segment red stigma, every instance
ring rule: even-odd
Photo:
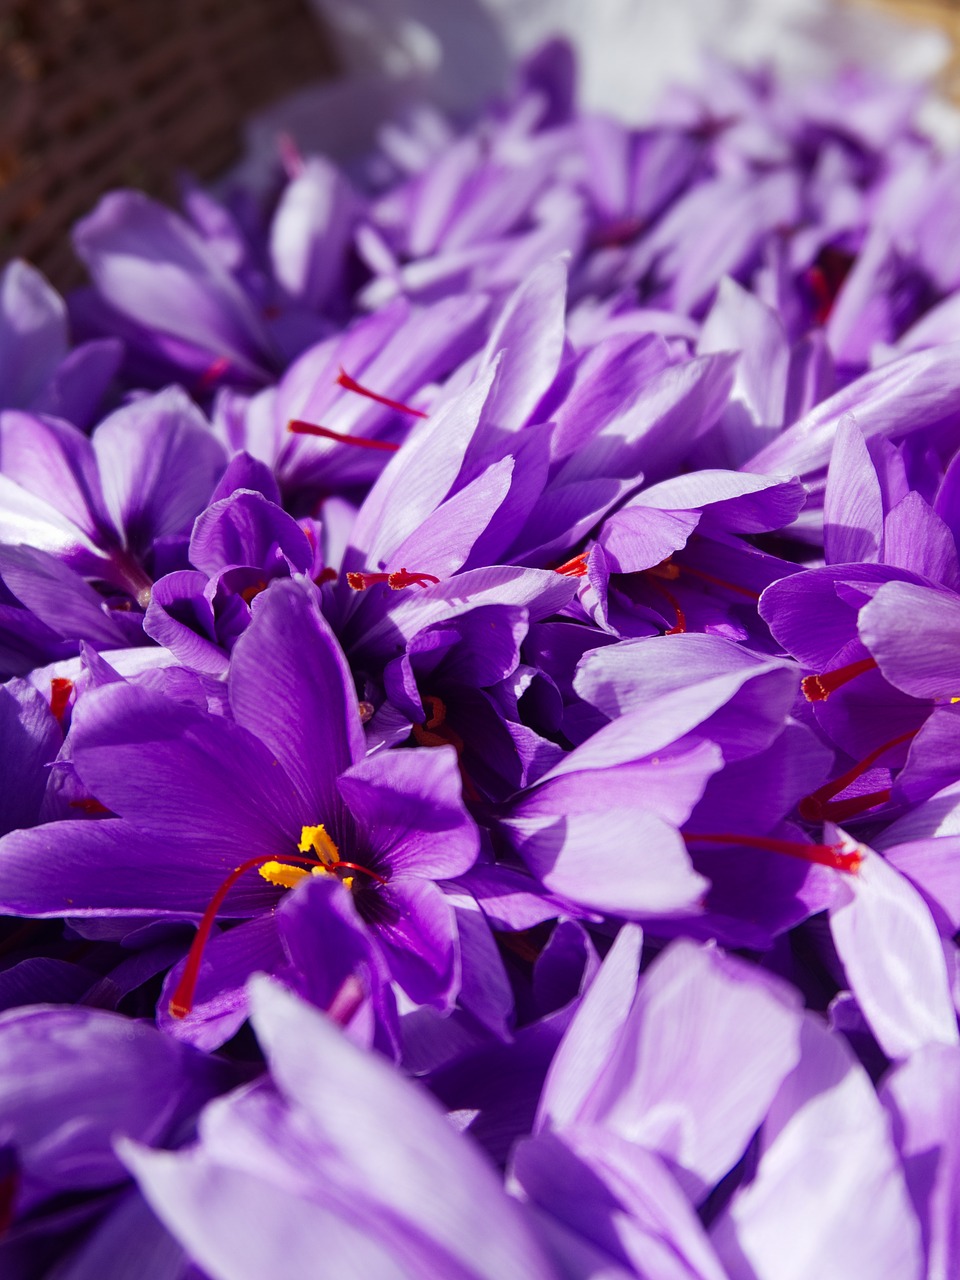
[[[261,579],[246,588],[239,593],[241,597],[249,606],[254,598],[264,591],[267,585],[266,581]]]
[[[288,422],[287,429],[289,433],[308,435],[331,440],[341,443],[363,448],[387,452],[395,452],[400,448],[399,444],[381,440],[351,435],[335,431],[317,424],[310,423],[302,420],[294,419]]]
[[[440,579],[434,575],[402,569],[389,573],[385,572],[379,573],[348,572],[346,576],[349,587],[358,592],[378,584],[387,584],[392,590],[399,590],[415,585],[423,588],[439,583]]]
[[[826,701],[830,694],[860,675],[877,667],[877,662],[870,656],[826,673],[805,676],[801,682],[801,689],[808,702]]]
[[[833,798],[848,787],[872,766],[880,757],[893,748],[914,738],[920,729],[915,729],[906,732],[880,745],[840,776],[824,784],[799,802],[798,810],[801,817],[810,822],[829,821],[842,822],[889,800],[892,792],[889,788],[877,792],[837,801]]]
[[[677,567],[680,573],[697,577],[706,582],[744,596],[754,601],[759,601],[760,593],[708,573],[700,569],[685,564]]]
[[[15,1206],[20,1186],[20,1175],[19,1168],[14,1166],[0,1176],[0,1235],[5,1234],[12,1225],[15,1217]],[[12,1156],[9,1163],[13,1164]]]
[[[224,878],[204,912],[187,955],[184,970],[168,1004],[168,1013],[175,1019],[183,1019],[191,1012],[204,951],[210,936],[213,924],[229,892],[241,877],[252,870],[271,862],[281,862],[286,865],[305,866],[312,869],[323,865],[314,858],[287,854],[280,860],[272,854],[265,854],[247,860],[236,867]],[[339,860],[324,869],[332,872],[344,868],[361,872],[379,884],[387,885],[386,878],[359,864]]]
[[[676,563],[671,556],[655,566],[642,572],[648,575],[669,580],[676,580],[682,575],[693,576],[713,585],[744,596],[754,601],[759,601],[760,597],[759,593],[697,568],[686,564],[681,565]]]
[[[863,860],[860,851],[845,852],[842,843],[827,845],[783,840],[766,837],[720,833],[694,833],[682,831],[681,835],[689,843],[719,844],[750,848],[783,854],[853,874],[857,873]]]
[[[91,797],[76,799],[69,802],[70,807],[89,815],[93,815],[110,814],[112,811],[98,800]]]
[[[624,217],[613,221],[595,230],[591,237],[590,243],[592,248],[608,248],[625,246],[638,237],[648,227],[645,219]]]
[[[330,567],[326,567],[313,580],[314,584],[319,587],[327,583],[336,581],[338,576],[337,571]]]
[[[412,734],[418,745],[426,747],[437,747],[451,744],[455,749],[465,798],[477,804],[481,798],[473,781],[463,767],[462,758],[464,747],[463,739],[446,721],[446,706],[442,699],[434,695],[427,695],[422,699],[430,715],[422,724],[412,725]]]
[[[582,552],[553,570],[558,574],[577,578],[585,576],[588,572],[587,559],[588,552]]]
[[[654,570],[645,573],[649,585],[660,595],[665,598],[674,611],[675,615],[675,624],[665,631],[664,635],[686,634],[687,627],[685,614],[677,599],[669,589],[665,587],[659,579],[664,575],[656,571],[663,567],[657,565]],[[668,566],[674,568],[677,566]]]
[[[336,380],[337,384],[345,389],[368,398],[393,410],[423,419],[429,417],[425,412],[410,406],[402,402],[382,395],[373,391],[359,383],[340,366],[338,376]]]
[[[50,709],[53,716],[62,727],[64,719],[74,687],[73,681],[60,677],[51,678]]]
[[[814,320],[819,325],[825,325],[830,318],[838,295],[856,260],[853,256],[833,246],[826,246],[820,252],[813,266],[809,268],[806,278],[814,299]]]
[[[230,368],[230,360],[223,355],[213,360],[200,376],[197,385],[199,391],[204,391],[213,387]]]

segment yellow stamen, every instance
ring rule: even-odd
[[[285,864],[278,861],[270,861],[259,868],[259,874],[269,883],[274,886],[288,889],[293,887],[305,878],[311,874],[310,870]]]
[[[322,823],[314,826],[303,825],[298,849],[303,853],[313,851],[324,868],[329,870],[336,866],[339,861],[339,852],[337,847],[326,831]]]

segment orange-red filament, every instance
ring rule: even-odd
[[[685,831],[681,833],[686,841],[694,843],[719,844],[758,849],[787,855],[850,873],[857,873],[862,862],[862,855],[858,849],[846,852],[842,843],[827,845],[784,840],[767,837],[726,833],[694,833]]]
[[[407,404],[375,392],[361,384],[352,377],[340,366],[337,382],[343,388],[363,396],[394,410],[423,419],[429,417],[426,413]]]
[[[356,591],[361,591],[378,584],[387,584],[392,590],[398,590],[415,585],[425,588],[430,585],[439,583],[440,579],[433,575],[402,568],[398,571],[377,573],[349,572],[346,576],[349,587]]]
[[[754,591],[686,564],[676,566],[681,574],[695,576],[708,583],[744,596],[754,601],[759,601],[760,593]]]
[[[801,689],[806,699],[811,702],[825,701],[830,694],[862,674],[877,667],[877,662],[870,656],[829,672],[806,676],[801,682]]]
[[[878,759],[893,748],[914,738],[920,729],[912,729],[880,745],[840,776],[826,783],[800,801],[798,808],[801,817],[808,821],[844,821],[889,800],[891,793],[889,788],[879,791],[838,801],[833,798],[851,785],[876,763]]]
[[[397,443],[338,432],[324,426],[297,419],[288,421],[287,428],[289,433],[309,435],[322,438],[349,445],[372,450],[388,452],[395,452],[401,447]]]

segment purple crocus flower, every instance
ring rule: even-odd
[[[65,419],[80,428],[88,428],[94,420],[102,399],[121,362],[122,346],[114,337],[96,340],[70,350],[66,309],[64,302],[36,270],[20,259],[7,264],[0,276],[0,407],[21,409]]]
[[[11,836],[0,856],[3,906],[18,915],[203,915],[202,927],[174,1003],[182,1015],[190,1006],[201,951],[216,912],[247,921],[249,973],[274,935],[272,910],[282,892],[314,873],[342,878],[354,892],[358,908],[386,951],[393,974],[414,1001],[449,1007],[460,983],[454,914],[434,881],[455,877],[472,865],[477,853],[477,830],[463,808],[454,750],[384,752],[367,758],[356,693],[341,652],[317,608],[315,587],[295,581],[278,581],[262,594],[250,627],[235,647],[228,683],[232,720],[120,681],[88,693],[75,710],[71,741],[74,766],[95,799],[119,817],[93,822],[59,822]],[[242,940],[228,933],[220,946],[235,950]],[[33,852],[13,845],[37,835]],[[206,960],[216,966],[217,948],[213,943]],[[226,967],[236,985],[236,961]]]
[[[505,1193],[495,1171],[467,1138],[459,1135],[430,1100],[373,1055],[361,1053],[326,1019],[277,986],[258,978],[252,990],[253,1022],[270,1066],[270,1077],[231,1095],[202,1115],[199,1143],[179,1154],[166,1154],[129,1141],[120,1148],[144,1195],[167,1227],[207,1272],[254,1280],[278,1270],[293,1280],[315,1276],[318,1263],[344,1280],[402,1280],[423,1275],[471,1280],[556,1280],[521,1206]]]
[[[0,1260],[5,1276],[28,1277],[55,1265],[74,1280],[94,1275],[116,1278],[147,1265],[159,1267],[155,1274],[175,1280],[186,1263],[182,1251],[159,1224],[129,1182],[113,1145],[121,1136],[161,1147],[182,1144],[191,1133],[194,1117],[204,1102],[237,1082],[237,1071],[165,1036],[145,1024],[98,1009],[41,1006],[0,1013],[0,1122],[2,1234]]]

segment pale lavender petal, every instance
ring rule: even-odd
[[[479,365],[480,370],[492,363],[499,352],[504,351],[503,363],[483,414],[498,426],[515,431],[525,424],[556,375],[564,349],[567,272],[564,262],[558,259],[541,265],[520,285],[507,301],[492,330]]]
[[[960,1269],[960,1121],[960,1053],[955,1046],[930,1045],[912,1055],[885,1078],[879,1096],[893,1119],[894,1137],[903,1162],[907,1185],[923,1231],[927,1262],[927,1280],[950,1280]]]
[[[798,1061],[801,1018],[798,993],[744,962],[683,940],[674,942],[646,972],[617,1046],[580,1111],[579,1120],[604,1126],[628,1140],[661,1153],[691,1199],[698,1200],[737,1162],[780,1086]]]
[[[853,414],[865,438],[896,435],[956,423],[958,414],[953,395],[953,374],[960,351],[958,344],[952,343],[903,357],[862,376],[819,405],[744,464],[745,469],[762,473],[786,472],[801,475],[827,465],[838,425],[846,414]]]
[[[318,1259],[340,1280],[409,1280],[409,1270],[394,1255],[389,1243],[371,1239],[366,1224],[354,1225],[340,1204],[328,1206],[302,1197],[261,1177],[214,1162],[201,1151],[173,1154],[122,1143],[118,1149],[155,1213],[198,1263],[213,1276],[235,1280],[260,1280],[281,1270],[285,1280],[316,1280]]]
[[[955,638],[960,634],[960,599],[953,595],[910,583],[890,582],[881,586],[859,614],[858,627],[860,638],[879,665],[882,675],[897,688],[917,698],[948,700],[960,692],[960,646]],[[918,644],[918,637],[922,632],[923,642]]]
[[[212,357],[226,357],[241,371],[259,376],[271,361],[267,334],[249,299],[188,223],[139,192],[121,191],[106,195],[92,213],[76,225],[74,236],[75,249],[88,268],[99,291],[112,307],[148,329],[155,329],[209,352]]]
[[[916,491],[910,490],[888,514],[884,522],[884,558],[886,562],[903,568],[955,590],[960,589],[960,565],[957,554],[957,546],[951,529]]]
[[[618,808],[608,801],[601,811],[565,816],[513,817],[503,824],[524,862],[549,891],[583,906],[629,919],[697,911],[709,883],[694,871],[678,829],[639,808]],[[603,785],[602,778],[591,784],[599,791]]]
[[[549,1280],[551,1272],[523,1221],[519,1208],[504,1194],[499,1176],[453,1128],[432,1101],[373,1055],[358,1050],[328,1022],[288,994],[259,979],[252,990],[253,1022],[279,1088],[307,1111],[325,1141],[353,1165],[368,1194],[393,1214],[411,1221],[459,1261],[467,1274],[494,1280]],[[430,1153],[429,1161],[411,1158],[411,1151]]]
[[[868,850],[858,874],[844,878],[841,891],[829,911],[831,933],[853,994],[881,1047],[890,1058],[902,1058],[929,1043],[960,1044],[960,1039],[941,942],[934,922],[918,891],[879,855]]]
[[[540,1100],[536,1129],[563,1129],[576,1120],[596,1080],[600,1076],[615,1048],[636,994],[642,944],[642,932],[636,925],[625,925],[620,930],[598,973],[588,989],[553,1059]]]
[[[66,308],[62,299],[37,270],[23,260],[15,259],[7,265],[0,276],[0,402],[4,407],[33,408],[34,403],[69,351]]]
[[[711,1237],[732,1280],[807,1280],[813,1273],[825,1280],[846,1280],[860,1275],[883,1280],[919,1280],[923,1273],[920,1230],[910,1202],[888,1122],[868,1077],[840,1036],[827,1031],[815,1015],[806,1015],[801,1034],[802,1057],[775,1097],[761,1133],[761,1157],[755,1180],[737,1192],[728,1210],[713,1226]]]
[[[394,874],[418,876],[429,879],[452,879],[466,872],[474,864],[479,848],[479,831],[463,805],[462,788],[456,754],[451,746],[376,753],[357,763],[340,777],[339,788],[363,837],[364,847],[377,854]]]
[[[824,503],[824,552],[827,563],[836,564],[879,560],[883,543],[883,505],[879,482],[874,465],[867,450],[862,432],[852,414],[841,419],[838,425],[829,468]]]
[[[199,410],[180,388],[170,388],[153,396],[142,398],[116,411],[99,426],[93,436],[107,507],[118,528],[125,530],[127,541],[139,551],[161,536],[188,533],[196,516],[207,504],[226,463],[225,453]]]

